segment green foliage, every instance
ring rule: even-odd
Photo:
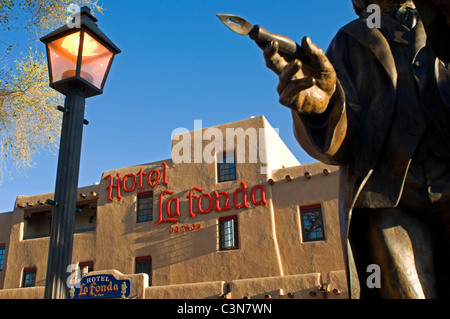
[[[15,63],[14,72],[4,75],[0,81],[0,149],[2,169],[2,175],[4,169],[8,169],[8,164],[12,164],[21,169],[31,165],[31,156],[40,149],[51,149],[57,146],[60,127],[60,114],[54,109],[61,101],[60,95],[48,86],[47,65],[41,61],[45,59],[37,53],[33,52],[22,60]]]
[[[86,5],[90,7],[93,12],[97,11],[101,13],[102,9],[97,0],[86,0],[82,1],[66,0],[0,0],[0,24],[4,31],[7,30],[19,30],[25,28],[28,30],[32,30],[38,33],[45,32],[64,22],[68,15],[67,8],[72,3],[77,4],[81,6]]]
[[[42,150],[54,154],[59,141],[61,118],[61,113],[56,110],[56,106],[63,103],[63,96],[49,87],[48,71],[44,47],[39,41],[40,37],[62,25],[70,14],[67,10],[68,6],[72,3],[89,6],[93,12],[102,12],[102,7],[97,4],[97,0],[76,1],[70,0],[0,0],[0,183],[4,176],[15,173],[22,173],[33,164],[32,155]],[[27,53],[22,53],[25,48]]]

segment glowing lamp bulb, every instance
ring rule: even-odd
[[[63,41],[61,45],[63,49],[64,49],[71,54],[75,56],[78,55],[79,42],[80,34],[81,33],[77,32],[66,37]]]
[[[103,48],[96,40],[86,33],[85,32],[84,37],[82,55],[83,57],[87,57],[94,56],[102,52]],[[80,32],[76,32],[68,36],[63,40],[61,45],[63,49],[64,49],[72,55],[77,56],[78,54],[80,39]]]

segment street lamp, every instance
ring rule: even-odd
[[[68,288],[66,282],[68,276],[67,268],[71,263],[74,226],[82,139],[83,125],[87,123],[84,118],[85,98],[102,94],[106,79],[114,57],[120,51],[100,30],[96,24],[97,20],[90,12],[90,8],[84,7],[75,16],[79,23],[74,27],[64,26],[40,39],[46,45],[50,82],[51,87],[66,96],[64,107],[57,108],[64,113],[63,117],[54,200],[47,201],[54,206],[52,217],[45,291],[45,299],[67,299]]]
[[[61,93],[67,95],[72,87],[79,87],[84,89],[85,98],[101,94],[112,62],[115,55],[121,52],[103,33],[96,24],[98,20],[92,16],[88,7],[82,7],[79,14],[75,19],[80,19],[79,27],[70,27],[66,25],[47,35],[40,39],[46,44],[50,79],[50,86]]]

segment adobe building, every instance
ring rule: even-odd
[[[97,185],[80,188],[75,225],[72,263],[80,268],[91,287],[71,292],[71,297],[101,297],[100,281],[110,278],[127,280],[121,297],[136,298],[348,298],[338,214],[338,168],[320,163],[301,165],[288,149],[265,118],[261,116],[227,124],[176,134],[172,142],[172,158],[157,162],[106,171]],[[0,298],[43,298],[45,281],[52,207],[46,201],[53,198],[53,193],[31,196],[18,196],[12,212],[0,214]],[[132,289],[125,295],[125,288]]]

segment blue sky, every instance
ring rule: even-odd
[[[90,124],[84,127],[79,183],[80,187],[100,182],[102,173],[108,170],[157,161],[170,158],[171,148],[171,133],[178,128],[194,129],[194,120],[201,120],[203,128],[240,120],[263,114],[274,128],[279,128],[279,135],[302,164],[310,163],[315,161],[302,150],[293,137],[290,111],[279,104],[276,91],[277,77],[265,67],[262,52],[251,39],[232,32],[221,23],[215,14],[228,13],[239,15],[253,24],[258,24],[270,31],[288,36],[299,43],[305,34],[325,50],[339,28],[355,18],[350,0],[339,1],[333,0],[312,1],[300,0],[271,1],[267,0],[153,0],[149,1],[139,0],[100,0],[105,10],[103,15],[97,14],[99,28],[123,51],[115,58],[103,95],[87,99],[86,116]],[[24,174],[5,178],[0,186],[0,212],[12,211],[17,195],[33,195],[54,191],[58,156],[44,153],[34,156],[35,166],[27,170]]]

